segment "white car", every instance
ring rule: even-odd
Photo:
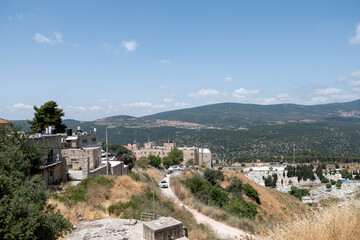
[[[168,184],[166,180],[164,179],[160,181],[159,186],[162,188],[168,188]]]

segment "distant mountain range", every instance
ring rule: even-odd
[[[135,141],[142,143],[148,140],[155,141],[160,144],[168,139],[174,140],[183,145],[196,145],[210,148],[219,159],[230,158],[238,158],[241,154],[262,153],[282,153],[292,151],[293,145],[297,145],[297,150],[315,150],[323,152],[328,152],[360,154],[360,100],[349,102],[307,106],[303,105],[289,104],[265,105],[230,103],[222,103],[159,113],[138,118],[132,116],[122,115],[104,118],[93,121],[80,121],[68,119],[63,121],[68,127],[74,129],[78,126],[87,131],[92,131],[96,127],[100,140],[105,140],[105,128],[109,126],[109,141],[125,144]],[[16,124],[26,124],[26,121],[16,121]]]

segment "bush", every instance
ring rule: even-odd
[[[291,188],[290,195],[292,195],[301,201],[302,201],[302,197],[305,196],[307,196],[309,192],[309,190],[307,189],[300,189],[296,187],[292,186]]]
[[[336,181],[331,179],[330,181],[331,185],[335,185],[336,183]]]
[[[215,185],[217,182],[217,180],[224,180],[224,176],[222,172],[223,171],[217,170],[213,170],[208,168],[208,169],[205,170],[204,174],[204,178],[208,181],[213,185]]]
[[[243,186],[243,190],[245,194],[246,195],[257,202],[259,204],[261,204],[260,198],[258,193],[257,190],[256,190],[249,184],[244,184]]]
[[[209,195],[211,200],[218,206],[221,207],[228,202],[229,199],[228,194],[219,187],[216,184],[214,187],[213,185],[210,189]]]
[[[321,183],[329,183],[329,179],[328,179],[325,177],[321,179]]]
[[[241,198],[242,196],[242,182],[239,178],[235,177],[233,178],[232,179],[230,185],[226,188],[226,192],[227,191],[231,193],[233,198]]]
[[[337,187],[335,188],[341,188],[342,184],[342,183],[338,181],[335,186]]]
[[[327,189],[331,189],[332,186],[331,183],[329,183],[325,185],[327,186],[326,187]]]
[[[246,201],[240,198],[235,198],[237,199],[232,199],[228,204],[224,206],[224,209],[233,214],[241,218],[245,217],[247,218],[254,219],[258,212],[257,211],[257,206],[254,204]]]

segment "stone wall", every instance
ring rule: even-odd
[[[67,181],[67,165],[65,159],[61,160],[63,161],[59,161],[41,168],[41,173],[42,177],[44,180],[48,185],[55,184],[62,182]]]
[[[106,165],[105,165],[103,166],[102,166],[96,169],[89,171],[88,177],[94,177],[100,175],[106,175]],[[109,167],[110,169],[110,164]]]
[[[62,152],[62,156],[66,158],[66,161],[69,167],[69,169],[75,170],[79,170],[82,168],[80,168],[82,164],[79,159],[88,158],[89,160],[89,168],[92,169],[96,169],[101,163],[101,148],[99,147],[93,147],[95,148],[74,149],[64,149],[60,152]]]

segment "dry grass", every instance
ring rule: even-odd
[[[187,188],[180,183],[179,180],[192,177],[193,173],[191,171],[187,171],[182,174],[175,177],[171,178],[171,187],[174,192],[183,203],[214,219],[225,223],[231,226],[253,232],[262,233],[266,232],[266,228],[270,228],[279,223],[285,223],[290,221],[295,217],[299,215],[303,215],[308,212],[308,208],[295,198],[287,194],[278,191],[274,189],[267,188],[259,185],[246,178],[243,174],[228,170],[224,170],[225,180],[220,182],[220,186],[225,189],[229,185],[232,178],[237,177],[242,180],[243,184],[247,183],[254,187],[258,191],[261,200],[261,204],[258,209],[257,219],[253,220],[243,218],[239,218],[231,215],[224,210],[218,208],[213,206],[209,206],[204,204],[193,197],[192,196]],[[243,198],[247,201],[253,201],[253,200],[244,195]]]
[[[270,232],[267,236],[260,238],[264,240],[272,239],[291,240],[305,240],[309,239],[316,240],[334,240],[339,239],[344,240],[355,240],[359,239],[360,233],[360,200],[355,200],[347,205],[340,208],[334,205],[310,216],[304,219],[298,219],[282,227],[278,227],[272,232]]]

